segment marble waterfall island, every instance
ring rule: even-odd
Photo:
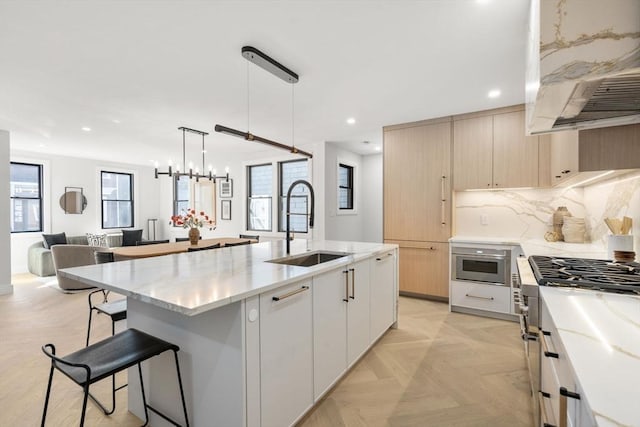
[[[287,426],[298,421],[397,320],[398,274],[397,245],[377,243],[299,240],[291,242],[291,256],[318,251],[341,252],[349,255],[308,267],[266,262],[287,256],[283,241],[278,241],[66,269],[61,274],[127,296],[128,327],[134,327],[179,345],[181,349],[179,354],[191,425],[196,426]],[[181,415],[173,361],[160,355],[145,366],[145,392],[150,403],[180,420]],[[137,376],[132,373],[129,380],[129,409],[140,418],[143,413]],[[151,423],[155,426],[165,425],[165,421],[151,415]]]

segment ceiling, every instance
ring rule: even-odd
[[[12,149],[142,164],[180,158],[181,138],[180,125],[210,132],[206,139],[207,150],[250,155],[276,153],[272,148],[213,132],[216,123],[291,145],[291,140],[302,149],[313,150],[314,144],[329,141],[366,155],[382,143],[382,126],[521,103],[524,99],[525,52],[528,0],[320,1],[65,1],[36,2],[0,1],[0,129],[10,130]],[[286,83],[241,57],[241,46],[253,45],[300,75],[300,82],[294,85]],[[503,95],[490,100],[486,94],[497,87]],[[187,145],[200,146],[196,135],[187,138]],[[353,126],[345,122],[350,116],[357,120]]]

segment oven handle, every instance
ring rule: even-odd
[[[452,255],[456,258],[460,257],[464,257],[465,259],[484,260],[488,259],[495,260],[505,260],[508,258],[506,255],[492,254],[465,254],[457,253],[453,252]]]
[[[541,343],[542,347],[543,353],[545,357],[554,358],[558,359],[559,358],[559,354],[557,352],[553,352],[549,351],[546,340],[545,339],[545,335],[550,335],[550,333],[541,329],[539,332],[539,339]]]

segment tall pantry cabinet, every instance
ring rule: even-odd
[[[448,240],[451,236],[451,182],[451,171],[452,123],[451,118],[445,118],[385,127],[383,157],[384,241],[399,244],[399,268],[400,292],[407,294],[420,295],[443,300],[448,299]]]

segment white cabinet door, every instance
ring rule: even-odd
[[[347,308],[349,295],[348,282],[349,274],[348,269],[344,268],[328,272],[313,278],[313,322],[314,364],[314,399],[318,399],[345,372],[347,365]]]
[[[371,302],[370,317],[370,338],[372,342],[378,339],[394,322],[394,308],[395,300],[394,295],[396,292],[395,279],[396,251],[389,251],[389,252],[378,256],[371,261],[371,269],[370,298]]]
[[[260,365],[261,427],[279,427],[292,425],[313,403],[312,304],[311,282],[306,281],[284,286],[272,291],[260,295],[260,344],[261,360]]]
[[[369,346],[370,340],[370,260],[368,259],[348,266],[349,285],[348,289],[349,293],[347,308],[347,339],[348,365],[351,366],[366,350]]]

